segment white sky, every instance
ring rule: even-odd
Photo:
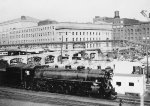
[[[92,22],[93,18],[96,16],[101,16],[101,17],[105,16],[110,17],[114,17],[114,11],[118,10],[121,18],[134,18],[140,20],[146,20],[140,13],[141,10],[146,10],[150,11],[150,0],[0,0],[0,22],[1,22],[13,19],[18,18],[23,15],[32,17],[43,20],[46,19],[50,19],[55,20],[61,22],[67,21],[74,22]]]

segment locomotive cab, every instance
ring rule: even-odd
[[[6,84],[10,85],[11,86],[13,85],[15,87],[22,87],[27,88],[27,86],[31,86],[29,84],[33,78],[34,74],[34,67],[30,67],[24,64],[17,64],[15,65],[10,65],[10,66],[6,68]]]

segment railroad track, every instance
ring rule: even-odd
[[[119,102],[120,102],[121,99],[122,101],[122,103],[132,104],[137,105],[141,104],[141,99],[138,97],[130,96],[132,97],[125,96],[127,97],[123,96],[118,96],[118,98],[114,101]],[[150,101],[148,101],[144,100],[144,106],[150,106]]]
[[[15,99],[20,100],[33,102],[40,103],[52,104],[64,106],[88,106],[86,105],[95,106],[93,105],[98,106],[98,104],[93,104],[82,102],[73,101],[69,100],[68,102],[68,100],[60,99],[56,98],[58,99],[53,98],[40,96],[31,95],[27,95],[23,94],[25,95],[20,94],[22,95],[18,94],[14,93],[16,94],[9,94],[8,93],[7,91],[7,95],[10,95],[6,97],[6,95],[0,96],[3,97],[10,99]],[[11,95],[11,97],[9,96]]]
[[[123,105],[126,106],[140,106],[140,99],[136,98],[127,97],[121,96],[119,97],[115,100],[109,100],[93,98],[85,97],[80,97],[76,96],[68,95],[59,94],[55,93],[39,92],[27,90],[18,89],[5,87],[0,87],[0,98],[16,99],[18,100],[34,102],[39,103],[54,104],[64,106],[118,106],[120,102],[120,99],[122,99]],[[150,106],[150,101],[145,101],[144,105],[146,106]],[[111,104],[113,105],[110,105]]]
[[[24,101],[28,101],[37,103],[41,103],[52,104],[64,106],[116,106],[117,103],[115,103],[104,101],[97,101],[93,99],[93,100],[89,98],[80,97],[68,95],[59,94],[53,93],[39,92],[23,90],[11,88],[4,88],[0,87],[0,98],[13,99]],[[109,105],[112,104],[114,105]]]

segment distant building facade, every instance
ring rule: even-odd
[[[98,23],[107,22],[112,23],[113,28],[112,33],[112,39],[115,40],[125,40],[137,42],[142,43],[146,43],[146,35],[147,37],[147,42],[150,43],[150,22],[140,22],[139,20],[126,18],[120,18],[119,13],[119,11],[115,11],[115,13],[114,18],[108,17],[101,17],[97,16],[93,19],[93,23]],[[150,13],[149,16],[150,18]]]
[[[124,26],[130,25],[131,26],[135,24],[138,24],[140,22],[138,20],[125,18],[120,18],[119,13],[119,11],[115,11],[115,14],[113,24],[113,39],[116,40],[124,40],[126,38],[127,34],[125,29],[126,27]]]
[[[130,25],[125,25],[123,30],[124,30],[125,35],[124,33],[124,39],[127,40],[138,42],[142,43],[146,43],[146,37],[147,39],[147,43],[150,43],[150,22],[139,22],[141,23]]]
[[[106,50],[106,49],[110,50],[112,45],[111,45],[110,41],[109,43],[103,42],[91,42],[93,41],[110,40],[112,39],[112,24],[107,23],[99,24],[90,24],[74,23],[60,23],[56,25],[56,31],[59,38],[57,39],[60,43],[63,39],[63,42],[74,42],[74,44],[72,45],[67,45],[65,46],[69,46],[65,48],[74,49],[84,48],[85,50],[92,49],[97,49]],[[88,41],[92,41],[88,43],[83,43],[79,44],[78,42],[85,42]],[[62,36],[63,38],[61,38]]]
[[[146,43],[146,39],[147,37],[147,42],[150,43],[150,22],[142,22],[138,20],[134,19],[123,18],[117,17],[119,18],[115,18],[116,16],[115,14],[113,25],[113,39],[118,40],[126,40],[136,42],[142,43]]]
[[[28,25],[28,21],[24,21],[24,19],[18,19],[21,20],[17,22],[17,24],[10,21],[9,22],[5,22],[7,28],[5,30],[4,25],[2,27],[0,26],[3,30],[0,31],[0,45],[3,46],[7,47],[16,46],[24,47],[24,45],[29,45],[27,46],[33,47],[38,45],[41,46],[45,46],[53,50],[60,50],[63,42],[63,49],[66,50],[81,50],[96,49],[100,49],[105,50],[109,48],[110,50],[111,46],[111,43],[105,42],[91,42],[85,43],[83,42],[90,41],[111,40],[112,38],[112,25],[111,23],[93,24],[81,23],[57,22],[53,20],[49,20],[39,21],[36,20],[31,22]],[[24,26],[19,26],[22,25]],[[83,43],[78,43],[81,42]]]

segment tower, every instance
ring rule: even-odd
[[[114,18],[120,18],[119,13],[119,11],[115,11],[115,15]]]

